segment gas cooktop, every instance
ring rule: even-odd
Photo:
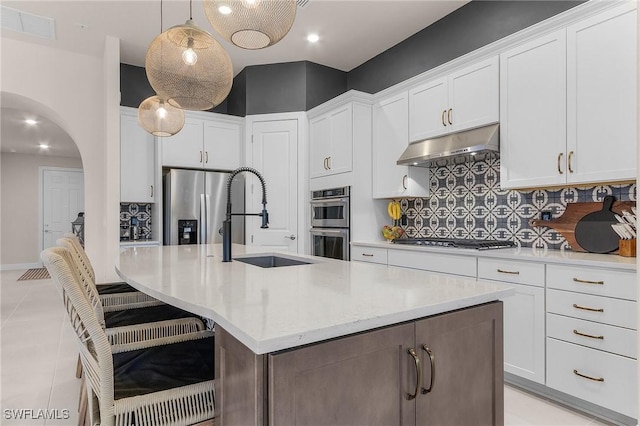
[[[510,248],[515,246],[515,242],[509,241],[481,240],[455,239],[440,238],[407,238],[403,239],[394,239],[392,243],[399,244],[409,245],[447,247],[483,250],[503,248]]]

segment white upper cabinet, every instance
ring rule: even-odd
[[[204,121],[204,168],[208,169],[223,170],[234,170],[241,166],[241,128],[239,124],[223,122],[211,120],[212,121]]]
[[[452,73],[447,76],[433,80],[415,87],[409,90],[409,130],[408,141],[415,141],[477,127],[499,121],[499,58],[495,56],[466,67]]]
[[[352,171],[353,127],[353,104],[348,103],[310,120],[310,178],[314,178],[338,174]]]
[[[408,145],[408,96],[406,91],[383,100],[374,105],[373,114],[372,184],[373,198],[424,197],[429,196],[429,180],[428,169],[419,167],[399,166],[396,162]]]
[[[203,143],[203,127],[202,120],[198,119],[185,118],[185,123],[183,128],[176,134],[170,137],[162,137],[162,162],[163,166],[192,168],[202,168],[204,160]]]
[[[572,183],[611,181],[636,178],[637,104],[637,23],[636,4],[635,2],[604,12],[567,28],[567,157],[567,182]]]
[[[524,187],[531,187],[562,184],[565,180],[564,155],[566,144],[566,52],[565,31],[562,30],[539,38],[510,50],[501,55],[500,118],[501,188]]]
[[[217,170],[233,170],[240,165],[241,157],[241,119],[229,118],[211,114],[185,112],[185,123],[183,129],[174,136],[162,138],[162,164],[167,167],[190,168]]]
[[[637,33],[635,4],[630,2],[581,21],[565,29],[546,35],[505,52],[501,56],[500,120],[501,124],[501,188],[525,188],[569,184],[582,184],[636,179],[637,89]]]
[[[121,143],[121,160],[120,165],[121,179],[120,202],[149,203],[155,202],[155,137],[143,129],[138,123],[137,110],[133,108],[121,107],[120,127]]]

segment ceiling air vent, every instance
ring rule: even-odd
[[[36,15],[4,6],[0,6],[1,25],[2,29],[5,29],[31,35],[52,40],[55,40],[55,20],[51,18]]]
[[[311,0],[297,0],[296,2],[298,7],[302,8],[306,6]]]

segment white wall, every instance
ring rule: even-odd
[[[75,142],[80,152],[85,176],[85,231],[86,249],[92,261],[98,282],[116,279],[114,264],[119,239],[118,228],[118,202],[113,203],[114,193],[119,193],[119,141],[113,136],[119,132],[119,120],[113,118],[113,110],[118,111],[119,93],[106,93],[119,90],[119,75],[112,70],[119,65],[119,46],[116,39],[105,43],[105,55],[101,58],[86,56],[47,47],[4,38],[2,42],[0,90],[4,93],[15,94],[35,101],[43,107],[39,113],[43,113],[68,133]],[[2,200],[2,210],[7,209],[6,201]],[[118,154],[118,158],[114,158],[114,148]],[[113,148],[107,144],[118,145]]]
[[[82,163],[79,158],[3,153],[0,157],[0,194],[2,194],[2,214],[0,218],[0,247],[0,265],[4,268],[26,264],[32,267],[40,263],[39,225],[38,221],[40,205],[39,194],[39,188],[40,166],[47,166],[82,169]]]

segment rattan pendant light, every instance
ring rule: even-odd
[[[159,137],[166,137],[171,136],[177,133],[183,128],[185,121],[184,111],[169,104],[163,99],[156,95],[148,98],[143,101],[138,108],[138,119],[141,126],[148,132]]]
[[[237,46],[246,49],[260,49],[273,45],[282,39],[288,32],[292,26],[295,19],[297,6],[296,0],[204,0],[205,12],[213,28],[223,37]]]
[[[147,51],[145,65],[147,77],[151,85],[158,95],[167,100],[169,104],[178,108],[190,110],[208,110],[220,104],[229,94],[233,80],[233,71],[231,61],[227,53],[220,44],[207,32],[199,28],[191,18],[183,25],[177,25],[162,33],[153,40]]]
[[[154,136],[165,137],[171,136],[179,132],[184,126],[185,119],[183,111],[168,104],[165,99],[156,95],[148,98],[142,101],[138,108],[138,120],[141,127]],[[162,0],[160,1],[160,33],[162,33]]]

